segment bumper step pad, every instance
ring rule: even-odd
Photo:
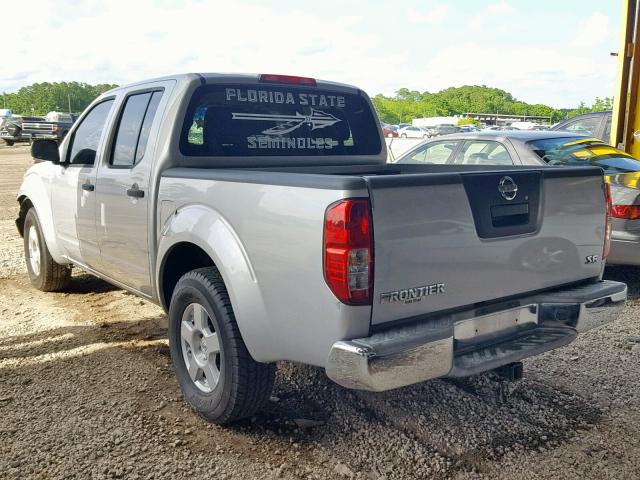
[[[576,338],[577,332],[571,328],[552,328],[538,327],[525,334],[503,342],[464,353],[455,354],[453,368],[447,376],[454,377],[460,377],[474,375],[496,368],[511,362],[515,362],[568,344]]]

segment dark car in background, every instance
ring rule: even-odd
[[[460,133],[460,127],[452,125],[444,124],[440,124],[431,128],[430,131],[432,137],[444,135],[448,135],[458,133]]]
[[[13,116],[4,118],[0,123],[0,137],[9,147],[19,142],[27,142],[31,141],[31,135],[24,130],[24,122],[39,122],[44,121],[44,117],[25,116],[15,115]]]
[[[610,143],[610,138],[612,119],[612,111],[602,111],[600,112],[593,112],[577,115],[558,123],[551,128],[552,131],[564,131],[576,134],[582,134],[597,138],[607,143]]]
[[[611,250],[606,264],[631,265],[640,265],[640,161],[592,136],[578,135],[565,132],[512,130],[451,135],[422,142],[401,156],[396,163],[410,163],[442,165],[455,164],[498,166],[529,165],[537,168],[542,165],[561,166],[596,166],[602,168],[610,184],[612,197],[612,235]]]
[[[60,112],[49,112],[46,117],[32,116],[16,116],[10,117],[0,125],[0,137],[8,145],[12,145],[18,142],[25,142],[39,139],[44,140],[53,140],[59,143],[66,135],[75,121],[72,114]]]

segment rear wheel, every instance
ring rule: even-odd
[[[400,135],[402,138],[407,138],[407,134],[404,133]]]
[[[177,378],[185,398],[195,411],[207,420],[220,424],[226,424],[254,414],[269,398],[275,378],[275,365],[256,362],[249,353],[240,334],[224,283],[218,271],[212,267],[195,269],[181,277],[173,292],[169,312],[169,337],[171,356]]]
[[[67,286],[71,277],[71,270],[69,266],[56,263],[52,257],[47,247],[37,215],[32,207],[26,214],[24,226],[24,248],[27,271],[31,282],[33,286],[42,291],[55,291],[60,290]]]

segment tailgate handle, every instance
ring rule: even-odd
[[[503,227],[521,225],[526,225],[529,221],[529,203],[516,203],[518,204],[497,205],[491,206],[491,218],[493,227]]]

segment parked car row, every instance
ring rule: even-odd
[[[7,145],[11,146],[18,142],[30,142],[37,139],[55,140],[58,144],[66,135],[78,116],[73,114],[58,112],[49,112],[45,117],[37,116],[27,116],[15,115],[0,117],[0,137]]]
[[[386,138],[394,138],[398,137],[405,138],[421,138],[425,139],[443,135],[448,135],[458,133],[471,133],[479,131],[482,128],[473,124],[458,125],[448,124],[438,124],[430,126],[421,126],[406,124],[392,125],[382,124],[383,134]],[[547,125],[542,125],[531,122],[514,122],[513,124],[507,125],[496,125],[486,126],[481,130],[486,131],[536,130],[547,130],[551,127]]]
[[[386,124],[382,124],[383,135],[387,138],[394,138],[398,137],[403,138],[428,138],[460,132],[464,132],[475,131],[475,126],[471,125],[457,126],[446,124],[442,124],[426,127],[415,126],[408,124],[390,125]]]

